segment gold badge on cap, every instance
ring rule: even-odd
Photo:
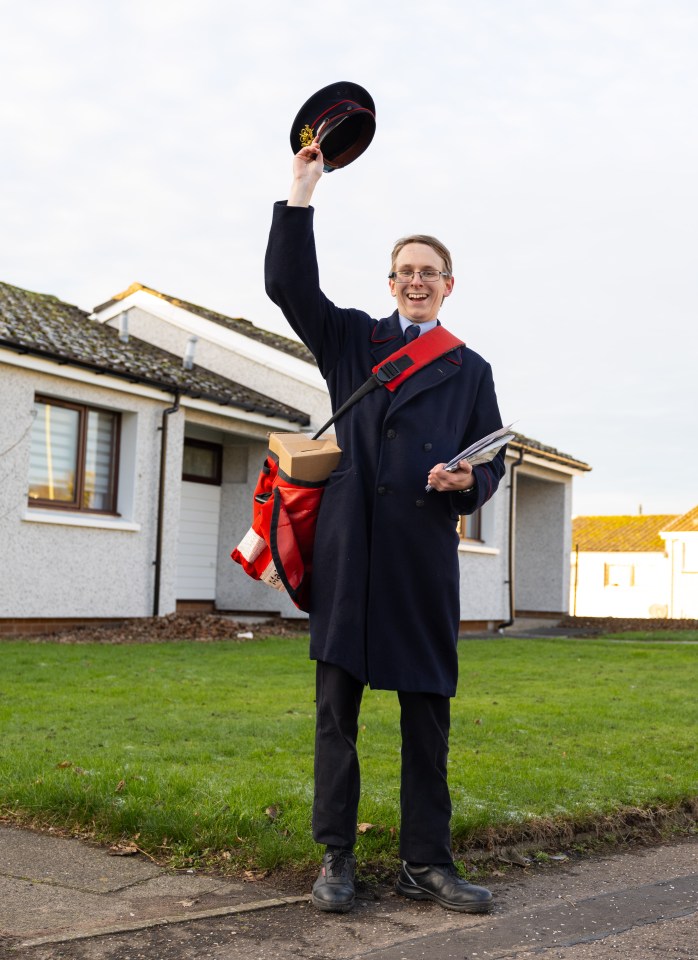
[[[311,145],[315,137],[313,129],[306,123],[300,133],[300,139],[301,147],[305,147]]]

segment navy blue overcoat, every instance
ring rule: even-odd
[[[459,618],[458,514],[473,512],[493,495],[504,472],[503,450],[489,465],[476,466],[477,492],[468,496],[425,490],[428,472],[436,463],[445,462],[469,444],[502,426],[490,366],[483,358],[463,346],[413,375],[393,393],[377,388],[352,407],[334,426],[343,457],[328,481],[319,513],[313,564],[310,616],[310,657],[336,664],[373,688],[455,695],[458,667],[456,650]],[[313,354],[327,382],[334,410],[370,376],[372,367],[403,345],[398,313],[377,321],[361,310],[337,308],[320,289],[313,231],[313,209],[276,204],[266,257],[266,291]]]

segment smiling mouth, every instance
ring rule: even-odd
[[[408,293],[407,298],[411,300],[424,300],[428,298],[427,294]]]

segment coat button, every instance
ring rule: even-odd
[[[416,507],[420,508],[424,506],[425,502],[423,499],[418,499],[415,503]]]
[[[377,489],[377,493],[380,495],[384,495],[386,492],[386,487],[384,486],[379,486]]]
[[[387,439],[394,439],[397,435],[396,431],[393,429],[389,429],[386,434]]]
[[[432,448],[432,443],[431,443],[428,442],[423,445],[423,449],[426,451],[430,451]]]

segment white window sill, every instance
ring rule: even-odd
[[[489,547],[483,544],[465,541],[460,541],[458,548],[459,552],[472,553],[497,556],[501,552],[499,548]]]
[[[59,525],[94,528],[132,532],[139,532],[141,528],[140,524],[113,517],[37,509],[30,508],[22,516],[22,521]]]

